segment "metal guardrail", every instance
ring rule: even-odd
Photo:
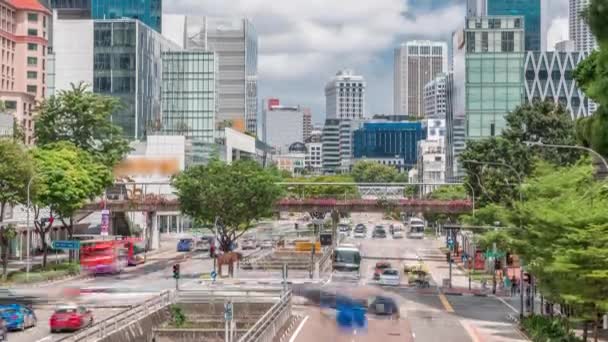
[[[322,257],[318,260],[319,270],[320,273],[326,272],[328,268],[331,268],[331,257],[333,253],[333,248],[326,248]]]
[[[112,333],[121,329],[128,325],[141,319],[148,315],[161,309],[168,305],[172,304],[175,298],[175,293],[172,291],[162,291],[159,295],[133,307],[108,318],[102,321],[96,323],[90,327],[76,333],[57,340],[63,342],[98,340],[108,336]]]
[[[202,290],[179,290],[175,299],[175,303],[201,304],[204,303],[223,303],[226,301],[230,301],[234,303],[256,303],[275,302],[276,300],[281,298],[281,289],[277,288],[273,289],[266,289],[262,288],[256,289],[250,289],[234,288],[232,289]]]
[[[272,342],[279,331],[287,321],[291,315],[291,301],[292,295],[291,290],[287,290],[283,295],[278,302],[274,305],[237,341],[240,342]]]

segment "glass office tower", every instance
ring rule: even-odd
[[[486,8],[488,16],[503,16],[508,15],[519,16],[523,16],[525,21],[525,51],[541,51],[541,0],[487,0]]]
[[[128,19],[124,20],[94,20],[94,59],[93,84],[94,92],[113,96],[121,99],[121,107],[112,117],[113,122],[121,126],[125,135],[131,139],[142,139],[150,132],[156,132],[161,129],[161,53],[165,51],[175,51],[180,50],[178,46],[147,26],[137,20]]]
[[[184,135],[190,148],[187,152],[188,164],[198,164],[206,162],[215,150],[215,118],[217,111],[217,79],[218,65],[215,53],[206,51],[180,51],[162,53],[162,133],[170,135]]]
[[[500,135],[506,124],[505,115],[522,103],[523,99],[524,80],[523,76],[524,48],[524,36],[523,17],[506,16],[508,17],[468,17],[465,31],[465,52],[466,86],[465,103],[466,131],[467,139],[475,139]]]
[[[125,18],[138,19],[156,31],[161,33],[162,27],[162,0],[50,0],[51,8],[59,10],[60,14],[64,18],[70,16],[75,17],[95,19],[121,19]]]

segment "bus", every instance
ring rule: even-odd
[[[360,272],[361,256],[359,246],[348,244],[343,244],[334,249],[332,257],[332,268],[334,275],[343,276],[347,278],[360,279]]]
[[[424,220],[421,219],[416,217],[410,217],[408,220],[408,231],[407,236],[408,238],[417,239],[423,239],[424,237],[425,224]]]
[[[118,240],[102,239],[100,240],[85,240],[81,241],[80,252],[80,260],[81,268],[86,272],[93,274],[97,274],[120,273],[128,264],[128,248],[125,247],[125,242]]]

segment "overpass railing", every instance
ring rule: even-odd
[[[69,342],[97,340],[102,339],[132,323],[133,323],[173,303],[176,297],[174,291],[166,291],[160,293],[159,295],[147,300],[142,303],[99,322],[96,323],[90,327],[56,341]]]
[[[278,302],[274,305],[237,341],[240,342],[272,342],[279,331],[286,323],[292,314],[291,305],[292,292],[289,290],[283,294],[283,295]]]

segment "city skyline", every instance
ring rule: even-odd
[[[370,117],[374,114],[393,114],[393,49],[406,40],[421,39],[443,40],[450,45],[452,31],[464,23],[465,0],[428,0],[422,1],[383,0],[370,4],[371,8],[361,9],[357,4],[349,4],[348,9],[337,10],[345,6],[340,0],[330,4],[309,4],[305,6],[283,5],[271,6],[262,1],[255,4],[244,5],[237,2],[230,2],[218,6],[211,1],[176,0],[164,3],[164,12],[170,14],[191,13],[195,15],[224,16],[245,16],[251,20],[259,35],[259,89],[258,98],[278,97],[289,103],[299,103],[311,107],[314,123],[322,123],[325,118],[325,105],[324,86],[337,70],[349,68],[366,78],[368,86],[367,93],[366,117]],[[568,38],[568,0],[545,1],[546,16],[544,26],[547,33],[547,48],[552,49],[555,42]],[[364,17],[375,17],[384,19],[361,25],[360,20]],[[305,7],[306,11],[293,17],[293,7]],[[436,22],[442,22],[441,27],[437,27]]]

